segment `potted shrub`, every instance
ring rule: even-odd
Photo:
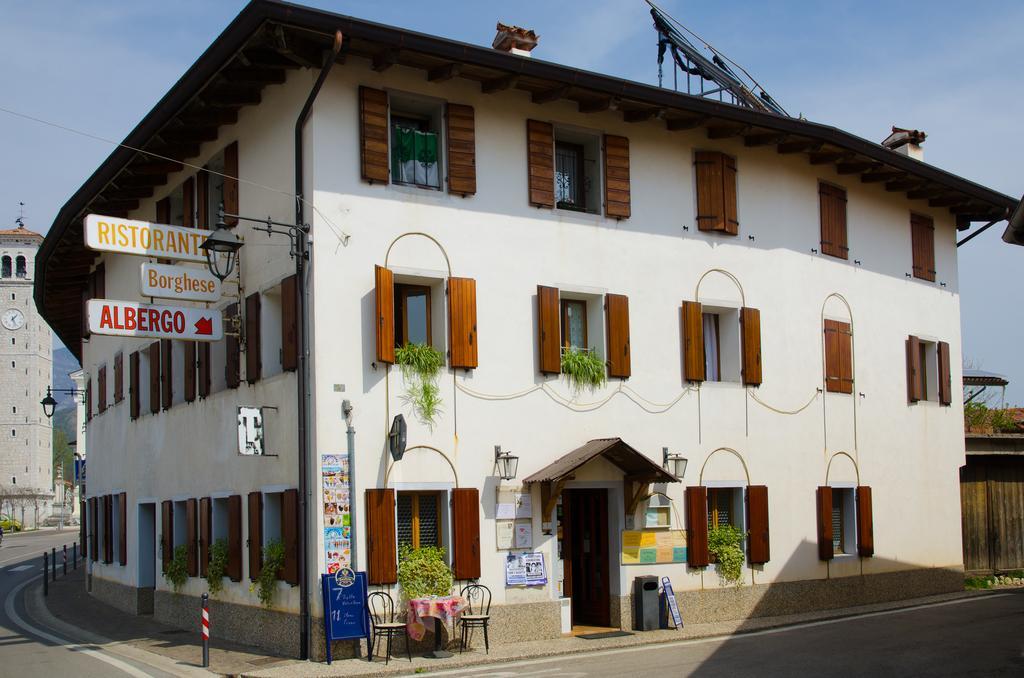
[[[223,577],[225,576],[228,558],[228,544],[227,539],[218,539],[211,545],[209,562],[207,566],[207,571],[206,578],[209,592],[211,596],[216,596],[223,588]]]
[[[740,585],[742,578],[742,569],[744,558],[742,545],[743,541],[743,533],[738,529],[728,524],[724,524],[709,530],[708,537],[708,549],[719,575],[725,584]]]
[[[187,546],[183,544],[173,548],[172,556],[167,565],[164,575],[166,581],[171,585],[174,592],[178,593],[188,578],[187,559],[188,555]]]
[[[570,387],[577,394],[585,388],[592,391],[606,383],[606,364],[595,351],[572,347],[568,347],[562,350],[561,359],[561,372],[565,375]]]
[[[445,550],[439,547],[423,547],[416,549],[406,545],[400,548],[397,577],[404,597],[408,600],[433,596],[447,596],[451,594],[453,583],[453,575],[445,560]]]

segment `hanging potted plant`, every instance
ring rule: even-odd
[[[708,530],[708,550],[716,566],[719,576],[726,585],[740,585],[742,578],[742,569],[744,558],[742,545],[743,539],[743,533],[731,525],[723,524]]]
[[[403,398],[412,408],[421,421],[431,427],[436,423],[436,417],[440,414],[442,402],[437,379],[443,365],[443,357],[439,351],[426,344],[414,343],[395,348],[395,361],[400,367],[406,387],[406,392]]]
[[[606,370],[606,365],[596,351],[574,347],[567,347],[562,350],[561,357],[561,371],[566,377],[571,389],[578,394],[584,389],[592,391],[604,385],[607,381]]]

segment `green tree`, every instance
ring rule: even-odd
[[[74,457],[72,449],[68,442],[67,435],[63,429],[53,428],[53,441],[52,450],[53,454],[54,482],[56,482],[56,470],[58,466],[63,466],[63,476],[65,480],[73,480],[74,466]]]

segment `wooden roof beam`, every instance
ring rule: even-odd
[[[181,171],[184,167],[182,163],[171,161],[161,161],[142,162],[129,165],[128,169],[132,174],[139,175],[164,175]]]
[[[399,49],[389,48],[381,51],[374,55],[372,59],[372,69],[376,72],[384,72],[392,66],[398,63],[400,53]]]
[[[232,90],[224,89],[214,89],[211,91],[205,92],[201,95],[201,99],[208,105],[214,107],[236,107],[250,105],[258,105],[261,101],[261,95],[258,90],[250,89],[236,89]]]
[[[428,70],[428,81],[433,82],[442,82],[447,81],[459,75],[461,71],[461,64],[457,62],[453,62]]]
[[[906,179],[899,179],[885,183],[885,190],[888,192],[905,192],[926,185],[919,179],[908,178]]]
[[[897,179],[901,179],[907,176],[904,172],[896,170],[883,170],[885,169],[863,173],[860,178],[862,183],[877,183],[886,182]]]
[[[283,84],[286,79],[286,71],[281,68],[265,68],[235,67],[226,69],[218,73],[220,77],[229,83],[240,85],[260,85]]]
[[[951,207],[963,204],[969,200],[966,196],[959,194],[948,194],[937,198],[929,199],[927,204],[931,207]]]
[[[811,140],[795,140],[793,141],[785,141],[778,144],[777,148],[777,152],[781,154],[792,154],[819,150],[823,147],[823,142]]]
[[[635,123],[647,121],[664,114],[664,108],[651,108],[647,109],[636,109],[624,111],[623,116],[624,121],[628,123]]]
[[[278,53],[302,67],[317,69],[322,67],[322,56],[318,50],[312,48],[300,39],[286,37],[283,26],[278,24],[274,26],[272,38],[275,48]]]
[[[166,175],[160,174],[140,174],[134,175],[122,174],[115,178],[111,183],[119,189],[131,187],[152,187],[161,185],[166,183]]]
[[[944,189],[931,186],[925,184],[921,188],[911,189],[907,194],[908,199],[914,200],[935,198],[944,194]]]
[[[578,102],[578,111],[581,113],[595,113],[618,109],[618,101],[612,97],[605,97],[591,101]]]
[[[670,131],[683,131],[697,128],[709,120],[711,116],[702,115],[697,116],[693,116],[677,118],[670,118],[666,120],[666,129]]]
[[[217,140],[218,135],[218,128],[214,127],[183,127],[178,129],[164,130],[160,132],[157,136],[164,141],[168,143],[200,143]]]
[[[811,165],[822,165],[851,160],[855,157],[851,153],[840,151],[818,151],[810,153],[809,160]]]
[[[750,126],[723,125],[725,126],[709,126],[707,129],[707,137],[710,139],[722,139],[745,135],[750,130]]]
[[[99,204],[94,203],[94,207],[88,211],[98,211],[115,217],[114,213],[127,212],[138,209],[139,205],[139,200],[121,200],[119,201],[110,201]]]
[[[481,92],[485,94],[490,94],[500,92],[516,86],[519,80],[519,76],[515,74],[508,74],[481,82]]]
[[[788,137],[786,133],[772,132],[762,133],[749,134],[744,136],[744,145],[747,147],[753,147],[783,143]]]
[[[112,201],[116,201],[126,199],[136,199],[153,197],[154,187],[128,187],[107,191],[103,196]]]
[[[238,112],[238,108],[205,108],[184,114],[178,118],[184,126],[199,126],[203,127],[235,124],[237,122]]]
[[[534,104],[544,104],[553,102],[565,97],[571,88],[569,85],[562,85],[546,90],[535,92],[531,95],[531,99]]]
[[[871,169],[880,166],[880,162],[864,160],[862,161],[855,161],[839,163],[836,168],[837,173],[841,175],[854,174],[860,173]]]

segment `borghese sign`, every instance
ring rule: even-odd
[[[200,262],[206,261],[206,254],[199,246],[210,233],[197,229],[179,227],[142,221],[132,220],[89,214],[85,220],[85,245],[91,249],[110,252]]]

